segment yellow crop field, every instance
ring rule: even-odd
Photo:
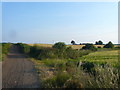
[[[27,44],[31,46],[36,46],[47,47],[52,47],[52,44]]]

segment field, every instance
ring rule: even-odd
[[[100,51],[92,53],[91,53],[88,55],[84,56],[80,58],[80,61],[85,61],[97,63],[108,63],[113,65],[117,65],[118,61],[118,50],[111,50],[109,51]]]
[[[60,42],[55,44],[54,43],[53,48],[51,44],[26,44],[19,43],[15,44],[12,45],[11,50],[14,50],[14,54],[16,55],[15,57],[11,58],[12,59],[18,58],[18,57],[20,58],[16,60],[22,59],[20,60],[24,59],[20,56],[17,57],[17,56],[16,52],[23,56],[25,55],[26,56],[27,54],[26,60],[29,59],[28,61],[30,61],[31,60],[34,64],[34,66],[38,75],[38,79],[41,84],[40,88],[118,88],[118,82],[119,78],[118,69],[120,67],[118,63],[118,61],[119,53],[118,55],[119,49],[117,48],[101,48],[95,48],[99,46],[97,44],[96,47],[87,49],[77,49],[83,47],[83,45],[66,45],[63,43]],[[8,49],[4,53],[8,54]],[[12,49],[12,47],[15,48],[17,49]],[[68,47],[71,46],[72,48]],[[21,68],[23,67],[18,67]]]
[[[54,45],[52,44],[27,44],[31,46],[37,45],[35,46],[48,47],[52,47]],[[70,46],[74,49],[80,49],[84,46],[86,45],[67,45],[65,46]],[[96,47],[101,47],[101,48],[105,45],[93,45]],[[115,45],[116,48],[118,45]]]
[[[56,87],[64,87],[66,85],[65,87],[83,87],[91,88],[99,88],[118,87],[117,85],[117,80],[118,76],[117,75],[119,74],[115,74],[113,73],[114,69],[113,67],[118,68],[118,50],[100,50],[102,51],[93,52],[87,55],[83,56],[76,60],[66,59],[48,59],[40,61],[38,60],[33,59],[31,60],[35,63],[38,74],[39,72],[40,79],[43,83],[43,87],[49,87],[47,88]],[[80,61],[81,62],[89,62],[87,65],[88,68],[90,66],[90,69],[92,64],[91,65],[89,63],[93,63],[93,64],[97,66],[92,70],[98,70],[98,72],[100,73],[100,77],[96,76],[96,78],[102,78],[102,83],[98,81],[93,80],[93,78],[86,73],[84,71],[77,68],[76,69],[76,65],[72,63],[76,63]],[[107,64],[111,66],[109,67],[101,68],[101,65],[107,65]],[[114,84],[112,86],[111,82],[112,79],[115,80],[116,80]],[[70,65],[66,66],[66,64],[67,63]],[[70,80],[72,81],[70,82],[66,82]],[[90,83],[87,83],[87,81],[90,81]],[[107,77],[111,77],[111,81],[110,79],[109,81],[110,78]],[[69,84],[67,86],[66,83],[68,83]],[[61,82],[61,84],[59,83],[57,82]],[[92,84],[92,85],[90,84],[91,82]],[[90,70],[89,68],[87,69]],[[62,80],[60,79],[63,78]],[[100,64],[100,68],[99,66]],[[117,70],[116,68],[115,70]],[[77,81],[76,79],[77,77]],[[115,79],[113,79],[114,77]],[[63,82],[64,84],[62,84]]]

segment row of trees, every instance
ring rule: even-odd
[[[96,47],[92,44],[86,43],[85,46],[82,47],[82,49],[89,49],[95,51],[96,51]],[[103,46],[103,48],[113,48],[114,46],[112,42],[110,40],[108,43]],[[103,42],[102,41],[98,41],[97,43],[97,40],[95,45],[103,45]],[[74,45],[76,45],[74,41],[72,41],[70,42]]]
[[[95,51],[98,49],[92,44],[86,44],[86,45],[81,48],[83,49]],[[109,42],[102,47],[104,48],[113,48],[115,46],[111,43],[113,42]]]
[[[96,50],[98,49],[92,44],[84,44],[86,45],[82,47],[82,49],[87,50],[97,51]],[[59,43],[55,43],[53,46],[53,48],[58,48],[56,49],[64,50],[65,48],[65,43],[57,42]],[[102,47],[104,48],[113,48],[114,46],[112,42],[111,41],[109,42]],[[100,40],[98,43],[102,44]]]
[[[100,40],[98,41],[97,42],[96,40],[95,45],[104,45],[102,41]],[[76,43],[73,39],[71,42],[72,45],[77,45],[79,44],[76,44]],[[78,45],[86,44],[89,44],[87,43],[81,43]]]

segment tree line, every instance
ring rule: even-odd
[[[93,49],[94,46],[92,45],[104,45],[103,49],[104,48],[113,48],[114,46],[114,44],[110,41],[106,44],[102,44],[104,43],[100,40],[95,42],[95,44],[89,43],[84,43],[76,44],[74,40],[72,40],[71,43],[73,45],[86,45],[86,46],[82,48],[86,48],[89,47],[87,48],[92,47]]]

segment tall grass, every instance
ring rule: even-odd
[[[90,50],[74,50],[70,47],[66,47],[63,51],[58,49],[52,48],[48,48],[36,46],[28,46],[24,47],[24,45],[21,46],[25,48],[21,48],[25,50],[22,51],[28,51],[27,54],[31,57],[38,60],[34,60],[35,62],[39,62],[39,64],[37,64],[37,71],[39,72],[40,78],[42,82],[42,87],[47,88],[118,88],[119,77],[118,70],[119,64],[117,67],[117,64],[118,54],[116,50],[111,50],[107,51],[106,49],[104,50],[102,49],[97,52],[94,52]],[[78,63],[80,60],[81,64],[82,65],[77,65],[80,63]],[[28,49],[25,49],[26,48]],[[114,66],[116,67],[113,67]]]
[[[104,68],[97,66],[96,69],[97,74],[98,75],[94,76],[91,74],[86,73],[81,69],[76,70],[78,71],[73,71],[75,72],[71,74],[68,72],[59,72],[51,78],[49,78],[43,81],[43,87],[48,88],[118,88],[118,82],[119,78],[118,71],[111,67],[104,67]]]
[[[0,61],[2,61],[4,57],[8,54],[10,46],[13,44],[9,43],[0,43]]]

